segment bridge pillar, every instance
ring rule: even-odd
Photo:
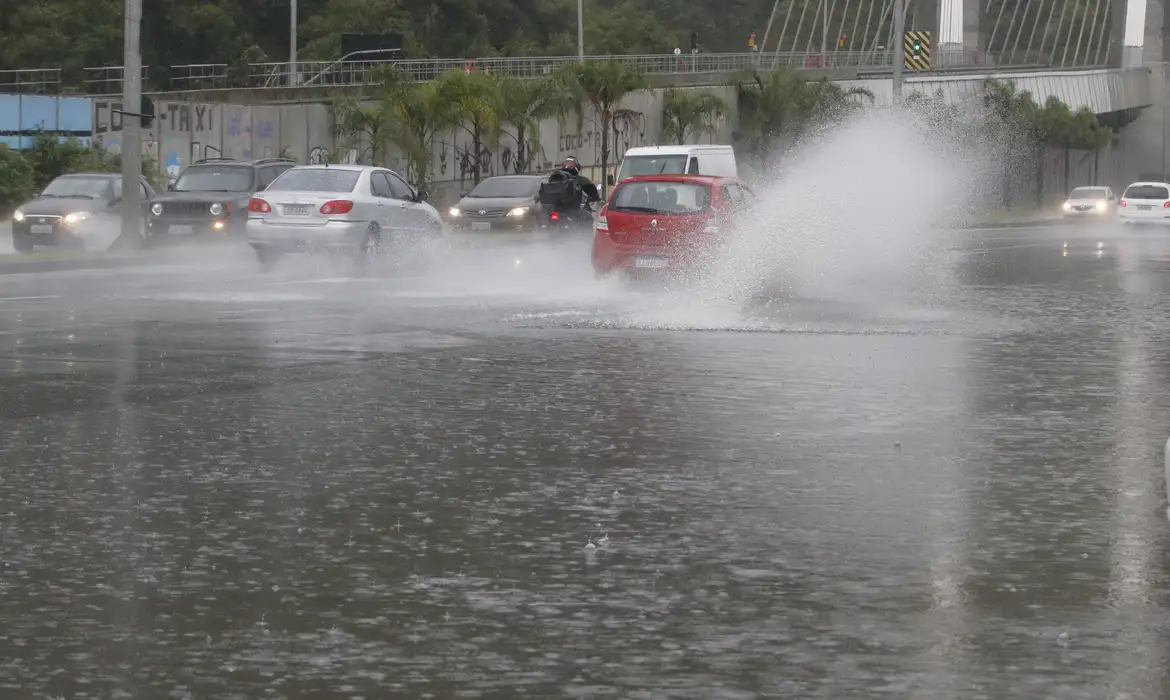
[[[1165,20],[1166,0],[1146,0],[1144,29],[1141,38],[1142,46],[1125,47],[1126,3],[1114,0],[1113,33],[1109,58],[1111,66],[1130,67],[1148,67],[1151,72],[1153,105],[1142,110],[1137,120],[1122,130],[1116,150],[1117,187],[1139,179],[1170,179],[1170,153],[1166,150],[1170,142],[1170,74],[1167,70],[1167,63],[1170,59],[1170,28]]]

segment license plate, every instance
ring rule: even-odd
[[[171,234],[192,234],[194,231],[194,225],[170,225],[168,231]]]
[[[640,268],[659,269],[668,267],[668,260],[664,258],[639,256],[635,261],[635,267]]]
[[[470,225],[472,230],[491,230],[491,224],[487,222],[474,222]]]
[[[290,216],[308,216],[310,213],[310,207],[307,205],[286,205],[282,207],[283,214]]]
[[[1140,211],[1147,211],[1152,209],[1152,205],[1140,205],[1136,208]]]
[[[53,225],[31,225],[30,228],[31,233],[36,234],[51,234],[53,231]]]

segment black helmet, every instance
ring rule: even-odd
[[[574,174],[579,174],[580,170],[579,161],[573,156],[569,156],[562,162],[562,168],[571,172]]]

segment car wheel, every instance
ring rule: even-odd
[[[18,252],[31,252],[35,247],[30,237],[23,234],[13,234],[13,247]]]
[[[256,256],[260,272],[265,273],[273,271],[280,257],[279,252],[264,248],[256,248]]]
[[[371,225],[365,233],[359,245],[356,257],[356,262],[361,266],[368,266],[372,261],[376,259],[381,250],[382,244],[382,237],[381,230],[375,225]]]

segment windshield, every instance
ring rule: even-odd
[[[1076,188],[1069,194],[1069,199],[1098,200],[1105,199],[1106,195],[1104,188]]]
[[[684,214],[699,213],[709,209],[711,202],[711,186],[692,183],[672,182],[638,182],[624,184],[619,187],[610,206],[611,210],[656,214]]]
[[[623,160],[620,170],[620,178],[624,179],[638,175],[659,174],[684,174],[686,167],[688,156],[684,155],[668,155],[628,156]]]
[[[188,168],[179,178],[174,187],[175,191],[195,192],[200,191],[244,192],[252,190],[253,168],[240,166],[208,165],[200,166],[196,165]]]
[[[110,197],[110,188],[111,178],[99,177],[83,177],[72,176],[68,177],[60,177],[51,182],[42,193],[41,197],[64,198],[75,197],[93,199],[102,199]]]
[[[1123,195],[1125,198],[1136,199],[1141,199],[1164,200],[1170,199],[1170,190],[1163,186],[1147,185],[1130,186]]]
[[[532,197],[536,195],[540,184],[540,178],[516,177],[495,177],[483,181],[468,194],[469,197],[478,198]]]
[[[266,190],[271,191],[300,191],[337,193],[352,192],[360,176],[360,171],[344,169],[313,168],[299,169],[295,168],[286,171],[275,180]]]

